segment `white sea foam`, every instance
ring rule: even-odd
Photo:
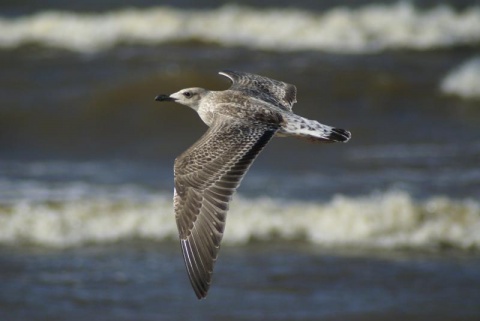
[[[355,9],[344,7],[335,8],[325,12],[312,12],[294,9],[259,9],[230,5],[208,10],[186,10],[163,7],[156,7],[145,9],[127,9],[95,14],[90,14],[54,11],[45,11],[30,15],[16,18],[0,18],[0,48],[6,49],[15,48],[30,43],[82,52],[94,52],[108,49],[121,43],[148,45],[155,45],[175,41],[195,41],[211,42],[226,46],[243,46],[256,49],[279,50],[318,50],[349,53],[360,53],[403,48],[420,50],[470,44],[478,44],[480,40],[480,7],[474,6],[459,12],[448,6],[440,6],[422,11],[406,1],[390,5],[369,5]]]
[[[455,95],[465,99],[480,99],[480,55],[465,62],[448,73],[441,83],[440,87],[442,92],[446,94]]]
[[[373,248],[392,248],[405,247],[418,249],[450,247],[464,249],[480,249],[480,202],[471,200],[455,201],[445,197],[434,197],[422,202],[415,201],[405,192],[388,192],[360,197],[350,197],[338,196],[325,203],[286,202],[270,199],[244,199],[238,196],[232,203],[225,234],[225,244],[242,244],[254,240],[268,240],[274,238],[286,240],[301,240],[324,246],[351,246]],[[178,236],[170,196],[148,201],[99,199],[78,200],[32,203],[26,201],[0,206],[0,244],[32,244],[44,246],[61,247],[75,246],[87,243],[101,243],[134,238],[158,240],[176,240]]]

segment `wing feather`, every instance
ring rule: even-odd
[[[292,111],[293,104],[296,103],[296,88],[294,85],[254,74],[229,70],[225,70],[218,73],[229,78],[232,82],[230,89],[240,91],[248,95],[262,100],[268,103],[270,103],[287,111]]]
[[[211,282],[211,277],[222,239],[230,200],[252,162],[263,148],[274,135],[277,128],[264,125],[254,126],[240,122],[217,121],[210,128],[193,146],[176,159],[174,171],[175,175],[175,189],[174,204],[177,225],[181,241],[181,245],[185,263],[191,284],[196,294],[199,299],[205,297]]]

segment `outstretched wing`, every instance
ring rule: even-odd
[[[209,288],[214,264],[217,257],[224,229],[230,199],[237,188],[249,167],[258,154],[274,135],[278,128],[263,126],[253,126],[239,122],[234,123],[217,120],[201,138],[185,152],[176,159],[174,168],[175,180],[175,186],[174,205],[177,225],[181,241],[182,250],[187,270],[193,289],[199,299],[205,297]]]
[[[271,103],[287,111],[292,111],[292,107],[296,100],[296,87],[293,85],[265,77],[253,74],[242,72],[225,70],[218,73],[231,79],[232,83],[230,90],[235,90],[243,92],[250,96],[253,96],[266,102]]]

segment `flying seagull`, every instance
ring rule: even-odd
[[[227,77],[233,82],[229,89],[222,91],[212,91],[201,88],[188,88],[169,95],[157,95],[155,101],[171,101],[193,108],[209,128],[199,140],[175,160],[174,169],[174,210],[184,259],[189,278],[196,295],[200,299],[206,297],[211,283],[213,268],[217,258],[225,226],[226,216],[232,196],[255,158],[273,136],[291,136],[304,138],[316,142],[347,142],[352,135],[349,131],[332,127],[298,116],[292,112],[292,106],[296,101],[296,86],[254,74],[226,70],[218,73]]]

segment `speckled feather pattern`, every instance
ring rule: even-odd
[[[214,262],[217,257],[224,229],[230,199],[241,181],[245,173],[257,155],[273,136],[277,128],[267,126],[252,127],[240,122],[236,123],[230,123],[219,119],[205,134],[198,142],[179,157],[175,163],[175,190],[174,205],[184,258],[191,283],[198,297],[204,297],[210,285]]]
[[[169,96],[165,95],[157,96],[162,100],[172,100],[190,107],[197,111],[200,117],[210,128],[197,142],[175,160],[174,173],[175,179],[174,210],[184,259],[191,284],[198,298],[205,298],[211,283],[214,264],[217,258],[225,226],[229,202],[252,162],[274,135],[295,136],[321,142],[348,141],[351,133],[342,129],[337,129],[297,115],[292,112],[292,107],[296,100],[296,89],[293,85],[253,74],[233,71],[223,71],[219,73],[229,78],[233,85],[226,91],[210,91],[200,88],[185,89]]]

